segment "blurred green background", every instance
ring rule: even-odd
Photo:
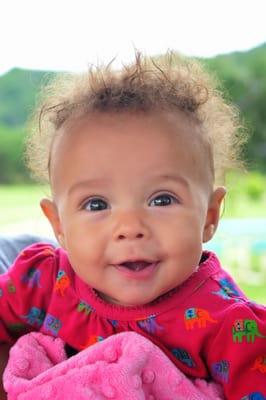
[[[231,173],[227,178],[228,193],[221,222],[216,236],[206,247],[216,251],[227,269],[230,270],[240,285],[252,299],[265,304],[266,300],[266,106],[266,43],[249,51],[232,53],[201,60],[209,71],[215,75],[220,82],[220,87],[228,99],[240,108],[243,123],[251,133],[249,141],[244,155],[249,173]],[[23,144],[26,131],[26,122],[34,107],[40,87],[56,73],[50,72],[14,69],[0,76],[0,225],[0,234],[14,234],[22,232],[40,233],[51,236],[52,232],[40,212],[38,203],[41,197],[46,196],[49,192],[48,188],[35,185],[31,180],[23,162]]]

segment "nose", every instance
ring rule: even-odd
[[[150,230],[144,220],[144,217],[140,215],[137,211],[126,211],[122,213],[120,212],[115,218],[115,222],[113,232],[113,236],[114,240],[118,241],[127,240],[134,240],[145,239],[149,238],[150,234]]]

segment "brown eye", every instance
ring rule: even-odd
[[[160,206],[158,207],[164,206],[168,206],[174,204],[178,202],[176,198],[174,196],[167,194],[162,194],[155,197],[155,198],[151,200],[150,205],[153,206]]]
[[[102,199],[98,198],[92,198],[85,202],[82,208],[85,210],[92,211],[101,211],[106,209],[109,208],[107,202]]]

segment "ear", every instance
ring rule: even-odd
[[[64,249],[65,245],[64,235],[62,231],[61,224],[58,211],[56,204],[52,201],[46,198],[41,200],[40,205],[43,212],[49,221],[51,225],[58,242]]]
[[[210,198],[207,214],[206,220],[203,233],[203,242],[207,242],[212,239],[217,228],[220,217],[220,213],[221,205],[223,201],[226,194],[226,190],[225,187],[217,187],[213,192]]]

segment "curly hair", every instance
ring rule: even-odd
[[[201,127],[201,131],[210,146],[216,184],[224,181],[225,173],[233,168],[242,166],[241,151],[245,138],[240,123],[238,110],[232,105],[227,103],[219,90],[217,82],[210,74],[205,71],[199,62],[170,52],[159,58],[145,57],[140,53],[136,51],[134,63],[124,66],[118,71],[113,68],[112,63],[104,66],[96,67],[92,66],[85,74],[63,74],[58,76],[44,87],[41,96],[41,101],[34,114],[32,120],[33,124],[26,144],[26,157],[27,163],[34,176],[40,181],[49,182],[49,169],[51,149],[58,130],[69,120],[77,117],[81,117],[94,113],[128,113],[168,111],[174,113],[181,110],[196,121]]]

